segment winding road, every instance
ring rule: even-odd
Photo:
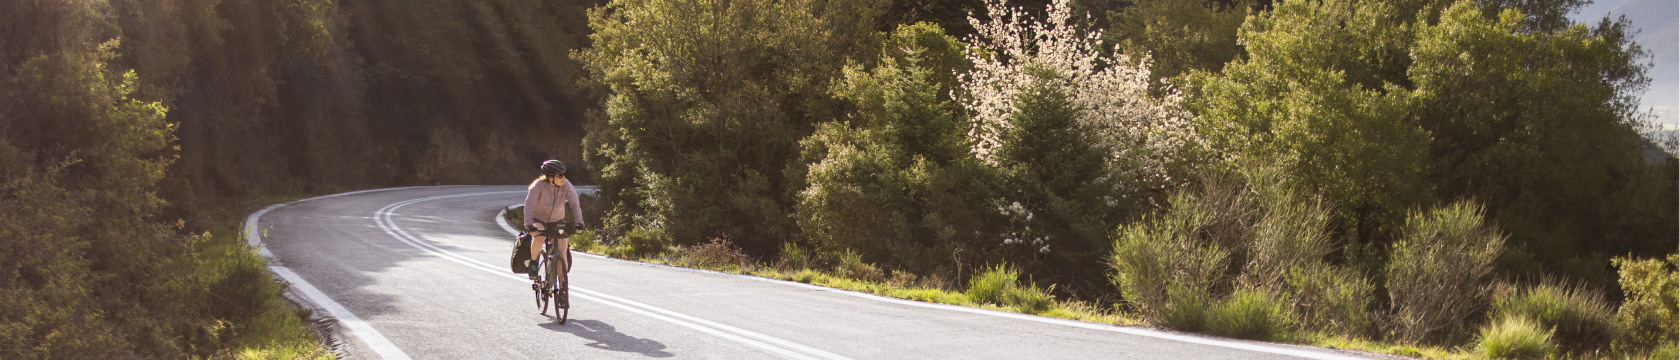
[[[764,278],[646,264],[578,253],[573,278],[573,310],[566,326],[538,313],[527,280],[507,270],[513,231],[494,220],[501,209],[523,201],[524,186],[443,186],[371,190],[318,197],[268,207],[249,216],[245,236],[269,260],[272,271],[291,284],[292,296],[338,324],[338,350],[345,358],[382,359],[506,359],[569,358],[602,359],[678,358],[754,359],[763,358],[824,359],[1331,359],[1370,358],[1370,354],[1307,347],[1223,339],[1133,327],[1122,327],[895,299]]]

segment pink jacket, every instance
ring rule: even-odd
[[[574,188],[569,181],[563,179],[560,186],[553,185],[546,181],[534,181],[529,187],[523,211],[525,228],[529,228],[538,222],[549,222],[558,221],[565,216],[564,207],[569,206],[572,216],[571,221],[580,225],[584,224],[581,214],[578,197]]]

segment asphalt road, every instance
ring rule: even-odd
[[[501,208],[523,202],[524,186],[447,186],[375,190],[334,195],[272,206],[248,217],[247,239],[262,246],[274,272],[291,283],[293,295],[337,323],[340,352],[352,358],[485,359],[585,358],[590,359],[690,358],[745,359],[770,358],[821,359],[1183,359],[1362,358],[1370,354],[1206,337],[1131,327],[1121,327],[894,299],[761,278],[637,263],[578,253],[573,278],[573,310],[566,326],[538,313],[527,280],[506,268],[513,236],[494,220]]]

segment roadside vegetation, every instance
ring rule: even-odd
[[[584,154],[601,189],[599,228],[587,235],[590,250],[611,256],[797,280],[899,297],[1041,314],[1082,313],[1072,318],[1151,326],[1251,339],[1316,344],[1426,357],[1633,358],[1669,354],[1680,334],[1630,319],[1662,317],[1661,301],[1618,277],[1673,278],[1677,236],[1675,142],[1652,135],[1635,103],[1646,83],[1643,49],[1630,41],[1625,20],[1575,25],[1564,16],[1583,4],[1577,1],[1295,1],[979,2],[966,27],[940,26],[950,20],[901,21],[881,14],[901,4],[869,0],[838,9],[819,2],[618,1],[590,10],[591,46],[574,53],[588,71],[603,108],[589,123]]]
[[[566,160],[575,183],[599,185],[601,196],[588,201],[592,229],[575,240],[580,249],[622,258],[744,273],[904,298],[1066,318],[1429,357],[1466,358],[1675,358],[1680,177],[1675,138],[1656,137],[1637,105],[1649,58],[1620,19],[1574,24],[1564,16],[1586,4],[1579,0],[1022,0],[804,0],[398,1],[0,0],[0,143],[0,314],[0,358],[327,357],[237,233],[242,216],[279,196],[405,185],[527,183],[543,158]]]

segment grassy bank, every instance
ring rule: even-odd
[[[297,307],[281,295],[287,285],[273,276],[256,250],[249,248],[241,230],[247,215],[268,205],[287,202],[306,197],[306,195],[289,195],[265,197],[227,209],[205,219],[210,230],[201,237],[193,255],[200,265],[196,269],[198,278],[215,279],[209,283],[220,284],[222,288],[213,288],[224,305],[236,307],[248,312],[243,321],[235,322],[221,321],[231,330],[227,348],[219,352],[215,357],[229,357],[237,359],[335,359],[335,355],[327,349],[308,323],[312,310]]]

